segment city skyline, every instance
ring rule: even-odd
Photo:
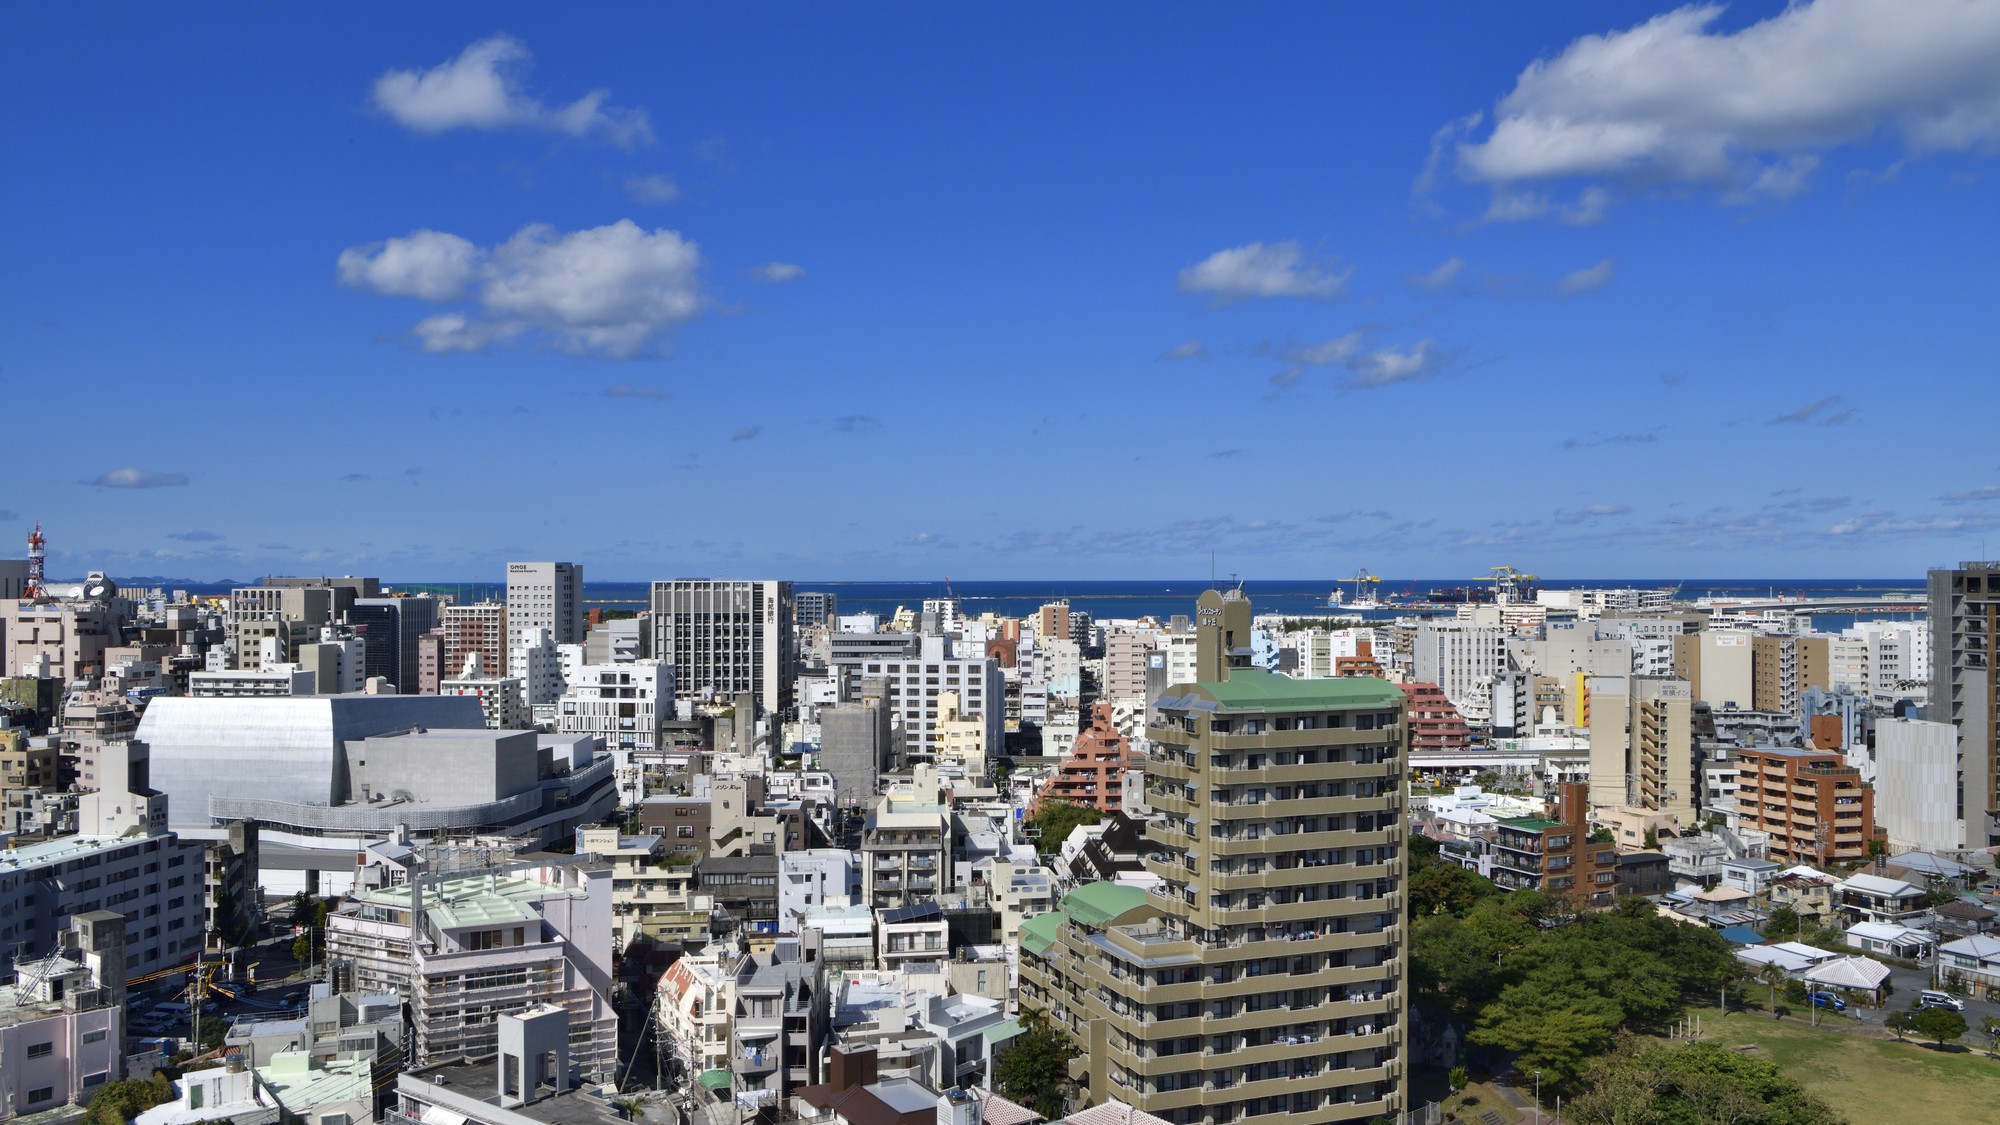
[[[518,558],[572,558],[606,581],[707,573],[841,579],[1110,577],[1235,572],[1260,575],[1477,574],[1506,559],[1546,574],[1918,575],[2000,546],[2000,460],[1976,419],[2000,405],[1969,328],[1989,318],[1997,286],[1967,251],[2000,235],[1992,172],[2000,131],[2000,7],[1971,3],[1913,10],[1825,0],[1810,4],[1454,9],[1445,32],[1420,9],[1273,8],[1253,22],[1185,6],[1034,12],[622,9],[598,26],[527,6],[422,10],[375,22],[340,11],[18,10],[0,55],[12,211],[0,297],[0,391],[43,424],[0,493],[0,558],[39,521],[50,538],[50,572],[246,579],[265,573],[378,573],[410,581],[488,580]],[[832,477],[888,486],[821,496]]]

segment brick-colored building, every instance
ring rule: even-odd
[[[1875,831],[1873,816],[1874,792],[1839,752],[1783,747],[1761,747],[1738,751],[1737,805],[1743,826],[1770,833],[1769,857],[1782,863],[1819,865],[1859,862],[1867,857],[1867,843]]]
[[[1091,710],[1091,726],[1079,733],[1069,753],[1063,757],[1041,791],[1040,800],[1061,800],[1109,813],[1122,810],[1122,783],[1125,772],[1133,766],[1129,743],[1114,722],[1112,705],[1105,700],[1094,704]]]
[[[1515,818],[1499,821],[1494,844],[1492,877],[1497,884],[1508,889],[1534,889],[1590,907],[1607,907],[1614,902],[1618,887],[1618,853],[1613,843],[1592,844],[1588,840],[1588,784],[1579,782],[1559,784],[1552,818]]]
[[[1471,744],[1471,732],[1463,717],[1438,685],[1429,683],[1411,682],[1398,685],[1408,698],[1407,716],[1411,734],[1411,750],[1414,755],[1425,752],[1462,751]]]

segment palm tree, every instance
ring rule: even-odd
[[[1783,967],[1775,963],[1766,963],[1758,974],[1758,978],[1767,984],[1770,988],[1770,1007],[1776,1019],[1777,1007],[1775,997],[1777,987],[1788,978],[1788,974]]]

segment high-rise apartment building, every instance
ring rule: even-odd
[[[1785,747],[1758,747],[1737,751],[1736,805],[1742,825],[1769,833],[1769,858],[1784,863],[1826,865],[1859,863],[1867,859],[1867,843],[1874,833],[1874,792],[1839,752]]]
[[[2000,844],[2000,662],[1995,659],[1995,644],[2000,641],[2000,561],[1968,561],[1955,570],[1932,570],[1928,582],[1931,669],[1926,719],[1954,724],[1957,731],[1959,793],[1957,815],[1964,824],[1964,848],[1981,848]]]
[[[1022,1002],[1050,1006],[1051,1018],[1078,1042],[1092,1098],[1119,1100],[1178,1125],[1219,1125],[1273,1115],[1305,1125],[1399,1117],[1405,1105],[1406,944],[1402,921],[1407,827],[1400,783],[1406,771],[1405,696],[1393,686],[1371,678],[1295,680],[1249,667],[1250,611],[1246,598],[1209,591],[1197,605],[1198,681],[1169,688],[1155,706],[1161,720],[1148,731],[1147,798],[1156,812],[1146,867],[1162,881],[1155,894],[1138,896],[1161,917],[1140,919],[1127,905],[1076,892],[1052,933],[1034,933],[1038,919],[1022,926]]]
[[[1694,824],[1696,788],[1691,684],[1680,678],[1593,676],[1587,678],[1590,749],[1589,795],[1592,807],[1635,806],[1675,815],[1684,826]]]
[[[457,675],[464,667],[467,657],[476,653],[481,659],[483,668],[496,674],[507,666],[507,609],[503,603],[483,602],[474,604],[446,606],[441,621],[444,639],[443,666],[447,675]]]
[[[512,655],[523,646],[533,629],[547,629],[555,645],[583,643],[586,634],[583,604],[583,569],[580,564],[561,562],[511,562],[507,564],[506,607],[507,650],[510,657],[505,674],[528,679],[528,670],[512,664]],[[530,702],[546,702],[550,700],[536,699]]]
[[[705,579],[656,580],[651,589],[651,610],[654,633],[653,656],[673,666],[678,698],[725,701],[743,693],[753,694],[761,710],[780,715],[790,710],[797,657],[793,629],[793,585],[788,581],[740,581]]]

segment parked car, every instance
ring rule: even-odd
[[[1810,994],[1810,1000],[1815,1007],[1837,1011],[1845,1011],[1847,1005],[1845,1000],[1836,995],[1825,992],[1815,992]]]
[[[1924,1009],[1945,1009],[1961,1013],[1964,1009],[1964,1001],[1943,991],[1926,990],[1919,993],[1919,1008]]]

